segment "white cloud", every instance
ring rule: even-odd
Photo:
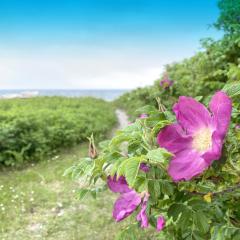
[[[24,89],[59,88],[57,89],[66,88],[72,89],[83,88],[87,89],[94,88],[131,88],[148,85],[152,84],[154,80],[158,78],[165,64],[176,59],[169,54],[167,58],[163,54],[159,54],[159,50],[155,49],[142,50],[136,49],[109,49],[93,48],[87,49],[75,47],[66,48],[60,47],[36,50],[28,49],[2,49],[0,57],[0,89],[15,89],[19,88]]]

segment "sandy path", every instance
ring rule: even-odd
[[[128,117],[125,111],[121,110],[122,109],[118,109],[114,112],[116,112],[116,115],[118,119],[118,122],[119,124],[117,129],[122,129],[128,125],[129,123]]]

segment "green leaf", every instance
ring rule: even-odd
[[[179,220],[178,223],[179,226],[182,230],[183,231],[189,227],[191,219],[192,219],[192,211],[186,208],[185,209],[184,211],[183,211]]]
[[[167,149],[161,148],[157,148],[159,149],[155,149],[148,152],[147,155],[146,155],[150,162],[157,164],[158,163],[165,163],[169,158],[173,156],[173,155],[166,150]]]
[[[145,105],[147,106],[144,106],[140,108],[139,107],[136,111],[136,113],[142,114],[146,113],[144,114],[148,114],[154,112],[158,112],[156,108],[154,106],[150,105]]]
[[[78,199],[81,200],[85,198],[86,196],[90,191],[89,189],[80,189],[78,192]]]
[[[174,221],[176,221],[181,213],[185,211],[187,211],[187,206],[183,204],[179,203],[174,203],[176,204],[172,204],[168,210],[168,216],[173,218]]]
[[[164,121],[158,121],[154,127],[153,126],[152,133],[155,135],[157,135],[161,129],[170,124],[171,124],[171,122],[166,120],[162,120]]]
[[[111,140],[110,145],[112,147],[117,146],[122,143],[126,141],[128,141],[132,138],[130,136],[126,134],[121,133],[117,135]]]
[[[138,157],[135,157],[128,159],[124,167],[125,174],[124,174],[128,183],[130,187],[133,187],[137,177],[139,170],[140,164],[142,160],[142,158]]]
[[[101,149],[103,149],[107,148],[110,142],[109,140],[105,140],[105,141],[98,142],[100,143],[98,144]]]
[[[196,96],[194,99],[198,101],[201,101],[203,98],[203,96]]]
[[[234,81],[236,82],[231,82],[226,84],[222,90],[228,94],[228,96],[233,97],[238,96],[236,95],[240,95],[240,81]]]
[[[204,233],[206,233],[209,229],[208,219],[205,214],[201,211],[196,211],[198,212],[194,212],[193,217],[195,225],[199,230],[200,231]]]
[[[160,180],[159,183],[160,188],[162,193],[169,196],[169,195],[173,195],[174,190],[173,186],[169,181],[165,180]]]

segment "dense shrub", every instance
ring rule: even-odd
[[[17,99],[7,100],[1,99],[0,104],[0,164],[9,165],[13,165],[20,164],[25,161],[34,161],[42,159],[44,156],[53,154],[61,148],[72,146],[83,141],[93,133],[98,138],[104,137],[116,121],[114,111],[110,104],[102,100],[90,98],[75,98],[53,97],[39,97],[30,99]]]

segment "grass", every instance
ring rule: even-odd
[[[96,201],[89,196],[80,202],[76,197],[76,193],[79,183],[73,181],[67,177],[63,177],[63,172],[81,157],[87,154],[87,144],[82,145],[64,152],[52,159],[34,164],[22,170],[9,170],[1,172],[0,179],[0,240],[46,240],[83,240],[87,239],[94,240],[110,240],[114,239],[114,235],[122,227],[128,223],[128,220],[117,224],[113,221],[111,214],[114,201],[118,195],[109,192],[101,193]],[[157,239],[149,235],[147,238],[146,235],[137,239]]]
[[[114,230],[115,226],[111,218],[111,206],[108,201],[113,201],[113,196],[108,194],[107,198],[103,193],[99,200],[95,201],[90,198],[80,202],[76,197],[77,183],[68,178],[63,176],[64,170],[69,167],[82,156],[87,154],[87,145],[82,145],[74,149],[69,152],[65,152],[53,159],[33,165],[23,170],[19,170],[2,172],[0,178],[0,239],[12,240],[15,239],[21,240],[22,239],[60,239],[109,239],[111,233],[110,229]]]

